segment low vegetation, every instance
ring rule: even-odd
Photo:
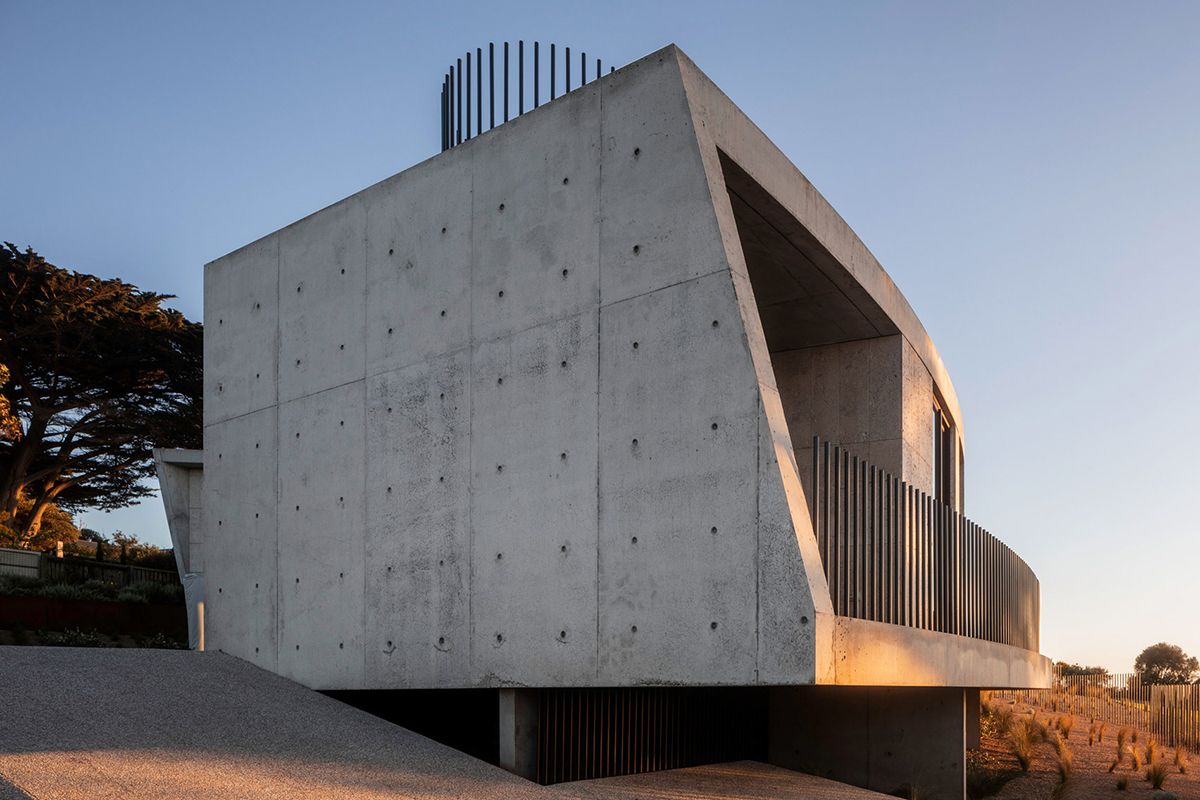
[[[1152,786],[1155,790],[1161,790],[1168,776],[1169,772],[1168,767],[1165,763],[1160,762],[1150,765],[1147,769],[1145,774],[1146,780],[1150,782]]]
[[[79,583],[45,581],[29,577],[0,575],[0,595],[40,597],[51,599],[83,601],[107,601],[182,605],[184,601],[183,586],[177,585],[142,582],[123,587],[96,580],[90,580]]]

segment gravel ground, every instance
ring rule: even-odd
[[[882,795],[752,762],[738,763],[542,787],[224,654],[166,650],[0,646],[0,672],[5,684],[5,704],[0,714],[0,800],[166,799],[305,798],[567,798],[762,800],[878,798]]]

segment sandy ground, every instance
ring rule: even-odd
[[[1145,751],[1150,735],[1144,731],[1139,731],[1137,744],[1126,743],[1139,748],[1143,763],[1140,770],[1134,771],[1128,754],[1112,774],[1107,770],[1116,757],[1116,738],[1120,726],[1108,725],[1102,742],[1087,743],[1091,717],[1074,715],[1073,728],[1066,743],[1072,754],[1074,770],[1061,800],[1149,800],[1155,791],[1145,777]],[[1000,800],[1043,800],[1049,797],[1058,780],[1053,747],[1046,742],[1037,746],[1029,773],[1020,775],[1017,761],[1003,741],[984,737],[982,749],[996,758],[1001,769],[1015,770],[1019,776],[1006,784],[994,797]],[[1200,756],[1191,753],[1187,774],[1181,774],[1173,764],[1176,749],[1160,745],[1156,761],[1166,763],[1171,770],[1163,788],[1177,795],[1182,800],[1200,800]],[[992,700],[993,706],[1007,706],[1013,710],[1015,721],[1036,711],[1040,720],[1051,723],[1062,715],[1005,700]],[[1120,778],[1128,779],[1128,788],[1122,791],[1116,787]]]

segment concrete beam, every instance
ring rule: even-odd
[[[836,616],[833,620],[833,675],[817,682],[848,686],[896,686],[1018,688],[1051,688],[1052,660],[1035,652],[984,640],[890,624]]]

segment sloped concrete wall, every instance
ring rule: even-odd
[[[319,689],[537,685],[737,684],[813,680],[813,608],[793,519],[744,324],[747,308],[736,292],[675,51],[668,48],[208,265],[206,275],[206,458],[215,472],[204,492],[209,519],[209,644]],[[788,634],[764,652],[763,622]],[[787,585],[763,592],[764,561]]]

